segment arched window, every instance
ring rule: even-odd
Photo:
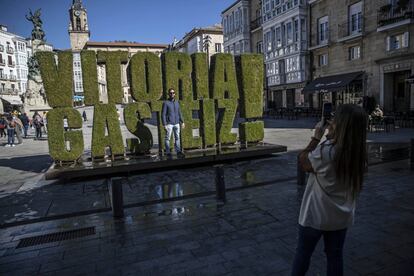
[[[76,17],[76,30],[80,31],[81,29],[81,21],[79,17]]]

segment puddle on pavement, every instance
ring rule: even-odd
[[[399,160],[404,159],[409,157],[409,144],[401,144],[387,143],[389,144],[381,143],[373,143],[368,145],[368,158],[369,163],[377,161],[386,161]]]

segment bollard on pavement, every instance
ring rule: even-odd
[[[111,201],[112,205],[113,215],[116,218],[123,218],[124,216],[123,201],[123,191],[122,186],[123,178],[121,177],[114,177],[109,180],[110,188]]]

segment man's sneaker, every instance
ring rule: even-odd
[[[15,147],[17,145],[13,144],[12,143],[11,147]]]
[[[177,155],[178,158],[185,158],[185,154],[181,152],[178,152]]]
[[[11,145],[10,144],[6,144],[5,147],[11,147]]]

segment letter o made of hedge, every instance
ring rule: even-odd
[[[132,56],[130,61],[131,83],[131,95],[136,101],[149,102],[153,100],[159,100],[162,96],[162,74],[161,63],[160,58],[156,54],[149,52],[138,52]]]
[[[85,105],[92,105],[99,104],[99,90],[98,86],[97,65],[96,52],[91,50],[85,50],[81,52],[82,75],[83,81],[84,99]]]
[[[82,118],[80,113],[72,108],[68,107],[63,108],[54,108],[47,113],[48,129],[48,140],[50,156],[56,161],[74,161],[80,158],[84,150],[84,143],[82,130],[70,130],[73,129],[82,129]],[[66,116],[67,119],[69,131],[64,131],[63,121]],[[70,149],[67,149],[66,145],[66,141],[69,141]]]
[[[121,130],[117,112],[115,104],[99,104],[94,107],[93,129],[92,136],[92,157],[103,157],[105,154],[105,148],[110,147],[112,155],[124,155],[124,146],[122,138]],[[107,128],[108,136],[105,136],[105,131]]]
[[[152,148],[153,144],[153,137],[150,129],[142,123],[142,119],[151,119],[151,111],[150,107],[148,103],[138,102],[127,104],[124,110],[124,117],[127,129],[139,139],[127,139],[128,148],[133,152],[139,154],[148,152]]]
[[[108,98],[108,104],[120,104],[123,102],[123,98],[124,94],[122,86],[121,69],[121,65],[128,62],[128,51],[115,51],[111,52],[107,51],[98,51],[97,58],[97,63],[105,63],[106,73],[107,88]]]
[[[212,56],[210,71],[210,80],[211,98],[218,99],[239,99],[239,93],[233,56],[230,54],[219,53]]]
[[[237,57],[236,56],[237,74],[239,78],[240,90],[240,116],[247,119],[252,118],[261,118],[263,115],[263,90],[264,76],[263,59],[263,55],[253,54],[243,54]]]
[[[167,52],[162,55],[163,65],[164,88],[165,94],[169,88],[174,88],[179,100],[186,101],[191,101],[194,99],[192,89],[192,64],[191,59],[189,55],[185,53],[175,52]]]
[[[68,51],[58,52],[58,66],[55,61],[55,53],[51,52],[37,52],[35,56],[39,63],[40,71],[48,103],[52,107],[73,107],[73,101],[72,95],[73,87],[73,61],[72,52]]]

